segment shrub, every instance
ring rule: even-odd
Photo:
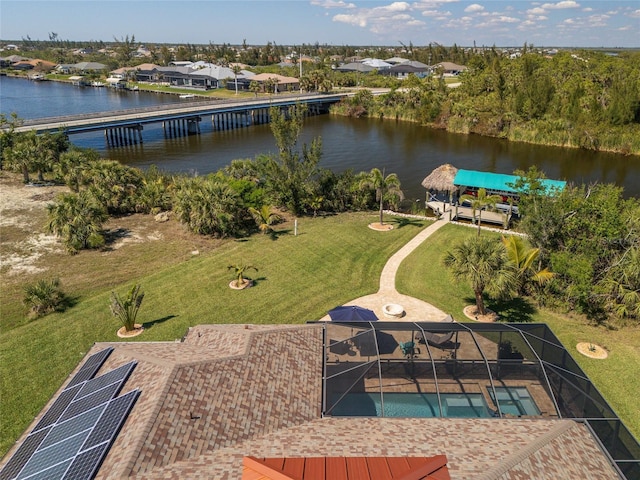
[[[33,284],[28,285],[24,288],[25,294],[23,301],[29,308],[29,316],[36,318],[43,316],[55,311],[62,311],[66,308],[67,298],[60,287],[60,281],[58,278],[49,280],[42,279]]]
[[[135,329],[136,319],[138,313],[144,297],[144,293],[141,290],[141,286],[137,284],[133,286],[124,299],[121,296],[114,292],[111,293],[111,297],[110,308],[113,315],[119,318],[126,331],[131,331]]]

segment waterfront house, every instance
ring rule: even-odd
[[[395,77],[396,78],[402,80],[406,79],[411,73],[419,77],[424,77],[427,75],[428,69],[427,67],[419,67],[411,65],[407,62],[393,65],[388,68],[380,70],[379,73],[382,75]]]
[[[374,67],[364,64],[360,62],[351,62],[339,66],[334,70],[347,73],[351,72],[368,73],[374,71],[375,69]]]
[[[456,76],[468,69],[468,67],[461,65],[456,64],[452,62],[442,62],[434,65],[434,69],[439,71],[445,76]]]
[[[102,63],[94,62],[79,62],[71,66],[71,71],[76,72],[74,73],[84,74],[98,72],[105,72],[108,67]]]
[[[392,65],[400,64],[409,62],[409,59],[404,58],[400,57],[392,57],[384,60],[386,62]]]
[[[144,82],[155,83],[162,81],[162,76],[158,70],[159,66],[155,64],[148,63],[144,63],[134,67],[135,71],[136,81],[140,82]]]
[[[240,79],[238,79],[238,89],[248,90],[251,82],[254,81],[260,85],[261,91],[266,92],[270,81],[274,86],[268,92],[272,91],[276,93],[288,91],[298,91],[300,88],[300,80],[294,77],[289,77],[271,73],[263,73]],[[234,82],[227,82],[227,88],[235,88]]]
[[[638,444],[551,331],[542,324],[461,324],[456,322],[430,324],[399,322],[315,323],[305,325],[203,325],[190,328],[181,342],[96,343],[0,464],[0,477],[9,480],[37,475],[37,478],[160,479],[210,479],[311,478],[288,472],[288,478],[278,474],[289,458],[315,465],[339,465],[346,476],[324,470],[316,478],[333,480],[346,477],[348,470],[370,464],[404,464],[406,473],[419,465],[438,460],[434,477],[414,474],[403,478],[513,480],[522,478],[585,479],[592,480],[633,479],[639,465]],[[410,338],[415,344],[410,359],[402,352],[398,343]],[[428,344],[447,331],[450,342]]]

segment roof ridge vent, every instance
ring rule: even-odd
[[[517,452],[510,455],[489,470],[475,478],[475,480],[497,480],[514,467],[528,458],[542,448],[546,446],[553,440],[562,436],[569,430],[575,426],[575,422],[570,420],[559,421],[558,425],[554,427],[546,433],[536,438]]]

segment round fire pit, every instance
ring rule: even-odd
[[[383,305],[383,312],[385,316],[392,318],[401,318],[405,314],[403,307],[398,304],[391,303]]]

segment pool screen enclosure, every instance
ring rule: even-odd
[[[464,323],[363,322],[324,322],[323,416],[487,417],[502,418],[527,417],[568,418],[583,422],[591,429],[622,475],[628,478],[640,478],[640,446],[592,383],[546,324]]]

